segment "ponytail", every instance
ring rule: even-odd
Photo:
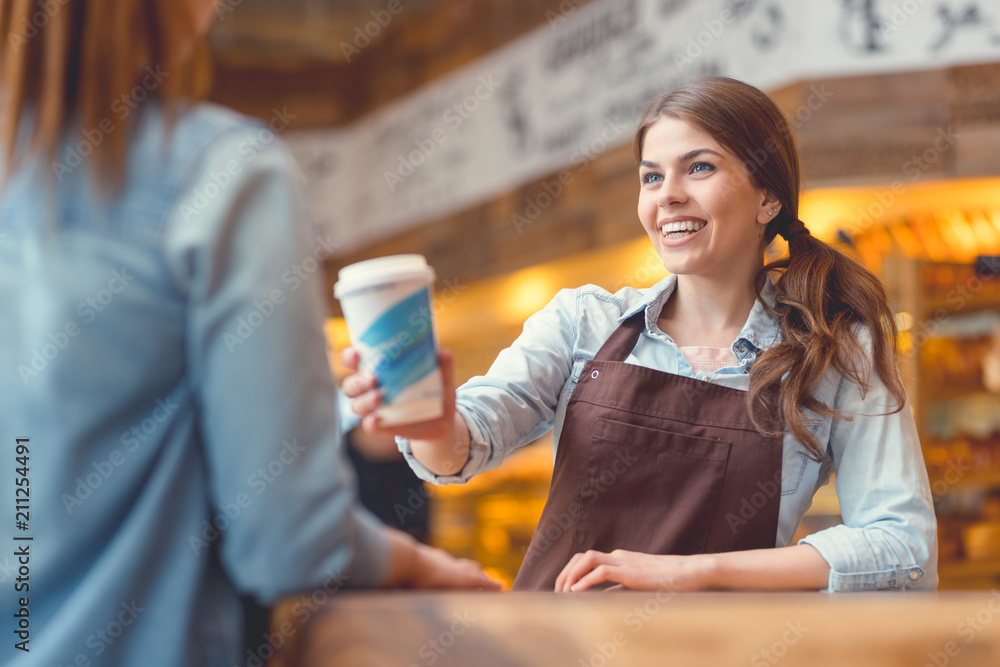
[[[870,386],[871,370],[875,372],[895,401],[895,407],[882,415],[901,411],[905,402],[905,393],[896,366],[897,329],[885,290],[877,278],[858,262],[811,235],[802,222],[783,213],[768,226],[765,239],[769,243],[777,232],[788,241],[789,256],[762,267],[756,279],[758,299],[765,274],[775,275],[775,314],[780,321],[781,342],[763,353],[751,371],[748,398],[752,420],[758,430],[768,435],[780,435],[768,423],[783,424],[809,451],[812,459],[821,460],[824,455],[818,440],[810,431],[806,409],[819,417],[846,419],[850,417],[817,400],[814,393],[821,380],[831,369],[860,388],[863,396]],[[858,335],[870,334],[871,350]]]

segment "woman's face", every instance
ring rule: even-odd
[[[638,211],[639,218],[668,271],[675,274],[746,280],[756,271],[761,260],[761,243],[766,224],[776,215],[780,207],[767,192],[754,186],[743,163],[705,132],[683,121],[672,118],[661,118],[646,131],[639,174],[640,184]]]

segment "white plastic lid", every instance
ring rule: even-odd
[[[339,299],[352,291],[377,285],[410,280],[420,280],[431,284],[435,279],[435,271],[427,264],[425,256],[417,254],[403,254],[376,258],[355,263],[341,268],[338,274],[338,281],[334,287],[334,296]]]

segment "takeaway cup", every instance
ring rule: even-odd
[[[422,255],[408,254],[383,257],[360,262],[343,267],[339,272],[334,294],[341,304],[353,345],[360,351],[360,371],[374,373],[382,392],[382,404],[375,412],[385,425],[414,423],[440,417],[443,413],[443,386],[437,355],[437,344],[431,302],[435,274]]]

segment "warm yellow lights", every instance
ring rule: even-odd
[[[800,217],[815,235],[826,240],[833,238],[839,228],[853,234],[866,232],[888,221],[931,211],[942,212],[954,209],[996,211],[1000,214],[1000,178],[984,178],[913,183],[900,180],[891,183],[860,187],[815,189],[803,193],[800,202]],[[957,233],[965,237],[966,231],[961,227]]]
[[[495,302],[498,307],[498,314],[506,321],[522,321],[532,314],[545,306],[551,299],[559,288],[552,271],[544,267],[540,267],[517,272],[508,277],[499,288],[500,292],[499,297]]]

